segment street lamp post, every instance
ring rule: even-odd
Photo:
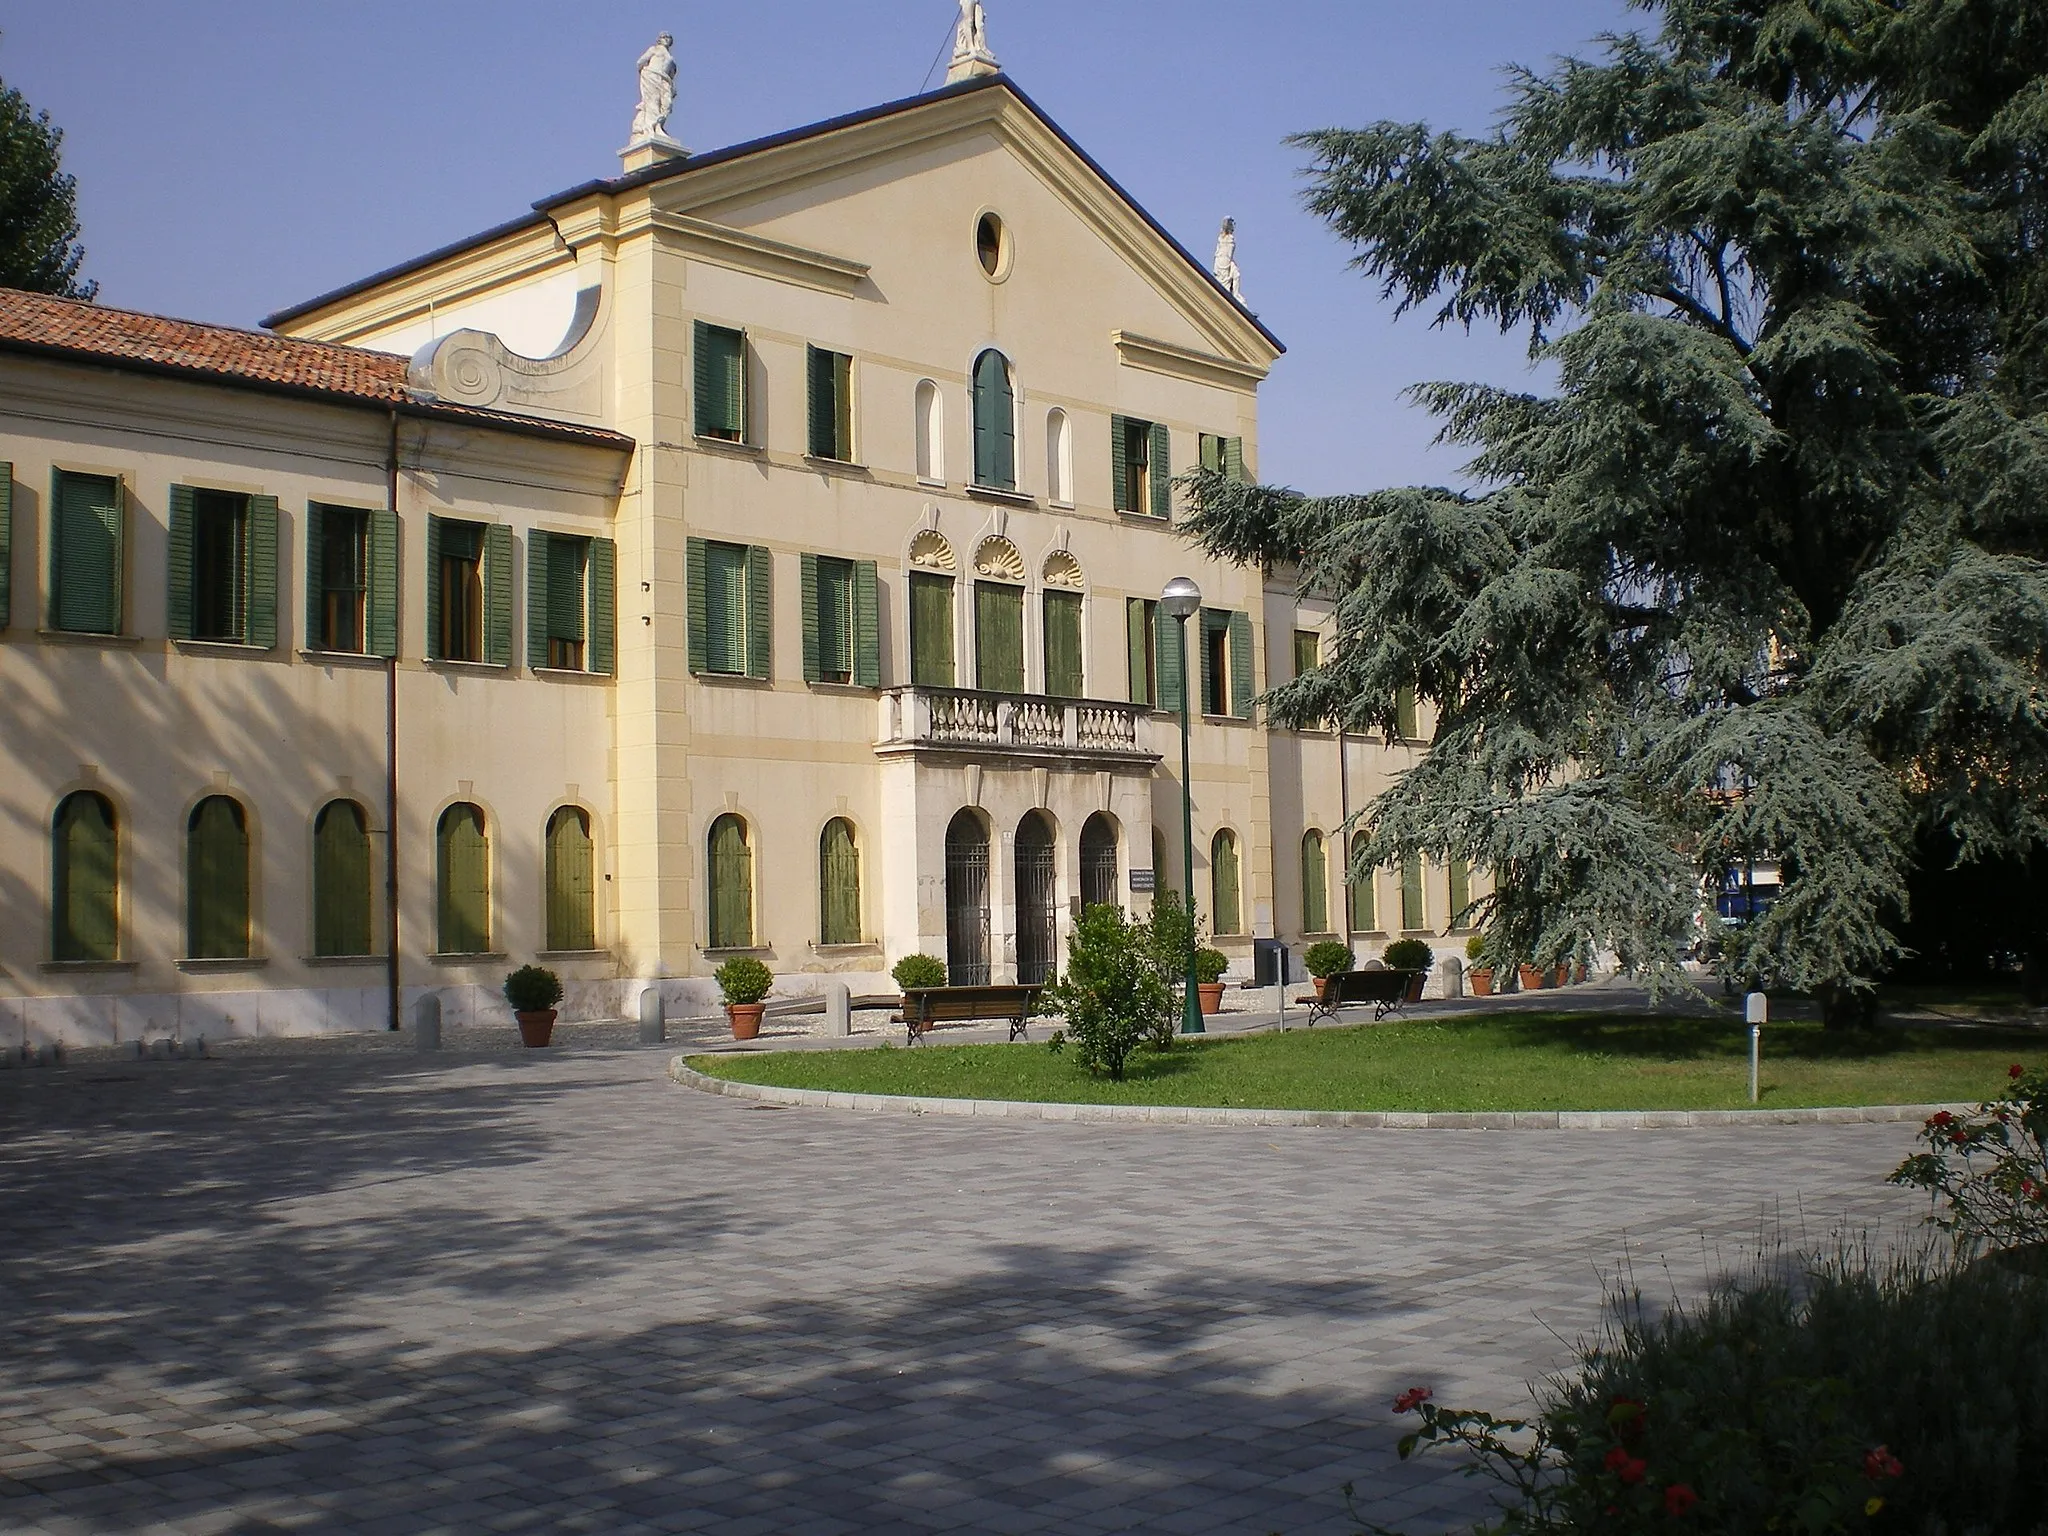
[[[1189,682],[1187,635],[1188,620],[1201,608],[1201,591],[1194,581],[1184,576],[1172,579],[1163,590],[1159,606],[1179,627],[1179,676],[1183,817],[1183,899],[1188,931],[1185,965],[1182,1035],[1205,1034],[1197,984],[1192,811]]]

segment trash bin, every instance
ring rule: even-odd
[[[1288,983],[1291,964],[1288,947],[1278,940],[1254,939],[1254,985],[1261,988],[1283,986]]]

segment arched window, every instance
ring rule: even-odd
[[[1047,421],[1047,485],[1048,499],[1055,504],[1071,504],[1073,500],[1071,434],[1070,419],[1064,410],[1056,408],[1049,413]]]
[[[1217,936],[1238,934],[1241,930],[1240,882],[1238,844],[1234,833],[1226,829],[1216,832],[1211,849],[1211,879],[1212,883],[1211,930]]]
[[[118,841],[116,816],[110,801],[95,792],[83,791],[68,795],[60,805],[53,822],[52,957],[59,962],[112,962],[118,958]]]
[[[594,850],[588,815],[578,807],[564,806],[552,813],[546,828],[546,919],[545,947],[552,951],[587,951],[597,948],[595,916],[596,894]]]
[[[938,385],[932,380],[923,380],[915,388],[916,472],[919,479],[940,482],[945,480],[943,414],[943,401]]]
[[[1116,825],[1106,814],[1098,812],[1090,816],[1083,827],[1080,843],[1082,900],[1084,908],[1099,905],[1120,905],[1118,883],[1118,835]]]
[[[1368,841],[1366,833],[1358,832],[1351,839],[1347,876],[1351,918],[1350,927],[1355,932],[1375,932],[1379,926],[1376,908],[1376,870],[1368,867],[1361,871],[1358,867]]]
[[[196,805],[188,821],[187,862],[187,957],[193,959],[244,959],[250,954],[250,844],[244,807],[230,796],[210,796]]]
[[[708,947],[714,949],[752,948],[754,941],[753,902],[753,863],[746,825],[739,817],[729,814],[718,817],[712,824],[708,837],[709,909],[708,920]]]
[[[363,807],[349,799],[338,799],[324,806],[315,819],[313,833],[313,953],[317,956],[361,956],[373,953],[372,870],[371,840]]]
[[[992,349],[980,354],[973,371],[974,480],[978,486],[1013,491],[1016,485],[1015,456],[1015,398],[1010,366],[1001,353]]]
[[[1051,979],[1056,969],[1056,840],[1053,826],[1044,812],[1032,809],[1020,822],[1015,838],[1016,949],[1019,984],[1036,986]]]
[[[1310,830],[1304,834],[1301,846],[1301,878],[1304,934],[1317,934],[1329,931],[1325,842],[1320,831]]]
[[[988,984],[991,976],[989,902],[989,837],[978,812],[963,808],[951,819],[946,836],[946,887],[949,984],[959,986]]]
[[[488,954],[491,949],[491,915],[488,835],[484,813],[474,804],[456,803],[443,812],[437,828],[437,951],[444,954]]]
[[[862,943],[860,868],[856,834],[851,822],[837,817],[826,824],[820,839],[820,943],[826,945],[849,945]]]
[[[1401,920],[1405,931],[1420,931],[1428,927],[1422,859],[1417,855],[1409,855],[1403,862],[1401,868]]]
[[[1181,883],[1170,878],[1172,871],[1169,861],[1169,840],[1161,829],[1154,827],[1151,836],[1151,848],[1155,895],[1161,892],[1168,892],[1178,896],[1182,890]]]

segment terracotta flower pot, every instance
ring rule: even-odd
[[[1427,973],[1417,973],[1410,976],[1408,981],[1406,999],[1410,1002],[1420,1002],[1423,998],[1423,994],[1427,979]]]
[[[1489,969],[1473,969],[1467,972],[1472,995],[1479,997],[1491,996],[1493,989],[1493,972]]]
[[[1561,965],[1555,969],[1550,985],[1561,988],[1568,986],[1573,982],[1570,967]]]
[[[1518,967],[1518,977],[1520,989],[1524,991],[1541,990],[1546,984],[1546,975],[1535,966],[1525,964]]]
[[[1199,1003],[1202,1015],[1213,1015],[1221,1013],[1224,985],[1221,981],[1213,983],[1198,983],[1197,988]]]
[[[727,1004],[726,1008],[732,1035],[735,1040],[751,1040],[758,1037],[766,1006],[765,1002],[743,1004]]]
[[[519,1011],[515,1015],[524,1046],[528,1048],[542,1048],[550,1045],[552,1030],[557,1018],[557,1009],[531,1011]]]

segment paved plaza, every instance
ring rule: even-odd
[[[1638,1286],[1658,1298],[1743,1260],[1773,1223],[1808,1238],[1917,1218],[1918,1203],[1880,1182],[1912,1140],[1908,1125],[1520,1133],[1269,1130],[971,1122],[745,1106],[667,1082],[668,1049],[581,1048],[496,1057],[317,1052],[0,1073],[0,1532],[708,1531],[724,1535],[862,1532],[1347,1532],[1342,1484],[1373,1519],[1423,1534],[1484,1511],[1479,1489],[1445,1461],[1395,1462],[1395,1392],[1426,1383],[1442,1401],[1511,1410],[1599,1316],[1603,1281],[1627,1255]]]

